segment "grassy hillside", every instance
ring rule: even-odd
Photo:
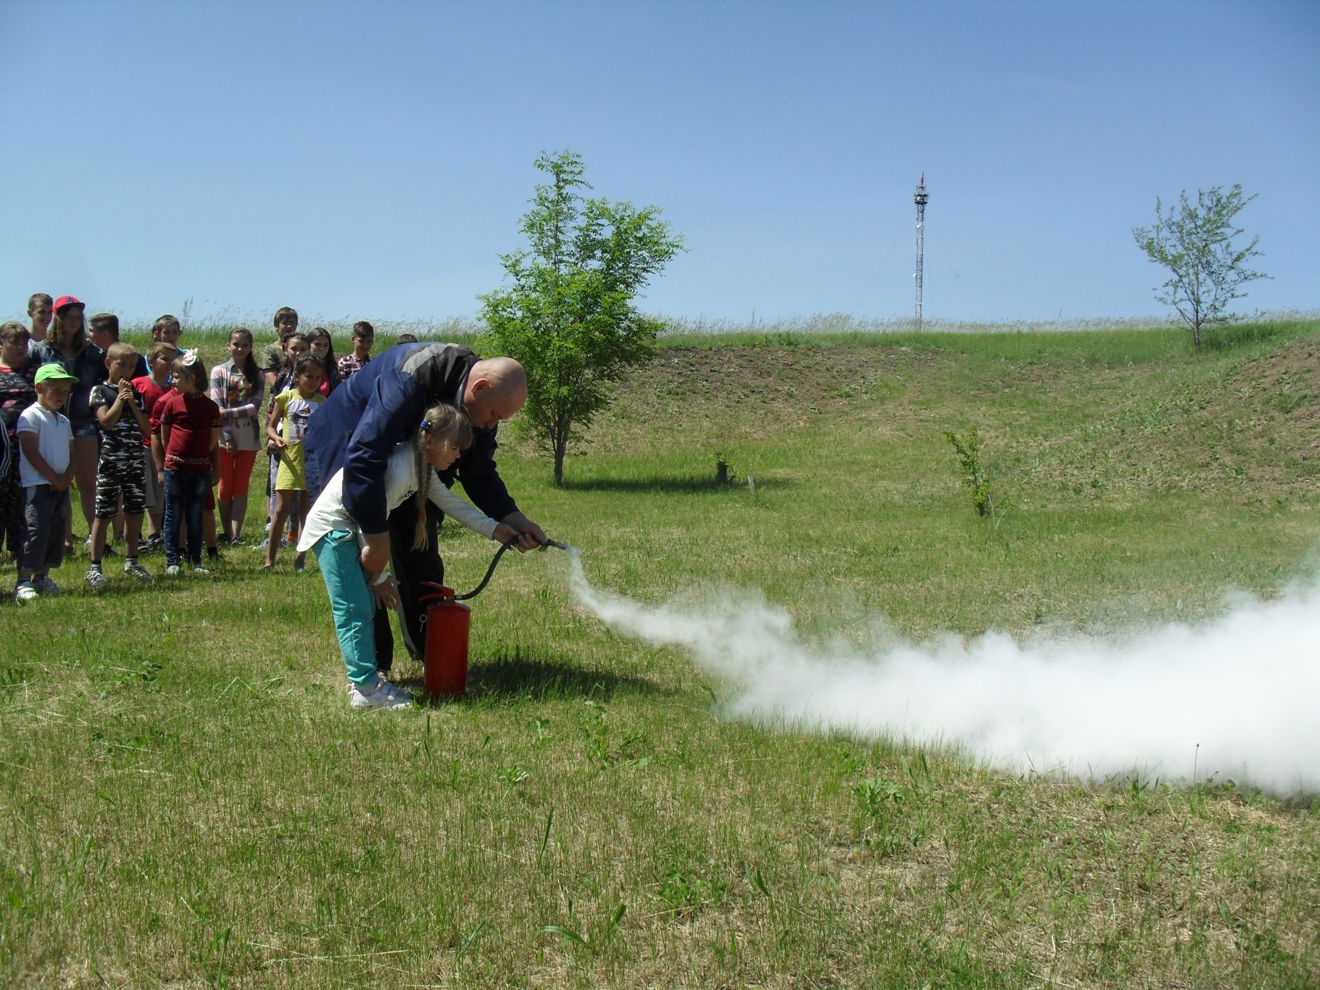
[[[0,980],[18,986],[479,986],[1310,987],[1320,983],[1320,834],[1308,798],[1284,803],[1224,785],[1014,778],[901,742],[775,731],[724,717],[727,686],[711,681],[681,652],[623,640],[573,604],[553,554],[508,560],[475,606],[469,697],[403,713],[350,714],[323,588],[317,574],[259,576],[256,551],[234,550],[212,578],[132,587],[112,568],[112,587],[0,611]],[[510,436],[500,466],[523,507],[554,536],[580,546],[592,581],[650,602],[731,585],[761,588],[813,634],[844,633],[881,613],[906,633],[1138,623],[1213,613],[1233,586],[1269,595],[1307,568],[1317,532],[1318,324],[1244,326],[1196,355],[1176,330],[1043,334],[676,336],[628,384],[567,465],[561,490],[527,440]],[[998,517],[977,519],[942,431],[980,429]],[[447,529],[442,550],[459,587],[476,584],[494,545]],[[73,560],[55,578],[77,590],[85,561]],[[717,456],[730,464],[736,485],[713,483]],[[401,661],[396,678],[416,686],[421,670]]]

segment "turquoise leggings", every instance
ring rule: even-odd
[[[312,546],[329,595],[336,632],[349,680],[358,687],[368,687],[375,683],[377,676],[373,622],[376,609],[375,597],[366,584],[366,578],[359,562],[359,547],[353,533],[335,529],[321,538]]]

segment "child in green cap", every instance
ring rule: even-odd
[[[79,380],[58,364],[50,363],[39,367],[33,380],[39,399],[20,414],[16,430],[21,450],[20,477],[24,500],[24,543],[18,566],[18,580],[14,598],[21,603],[29,602],[44,594],[58,594],[60,589],[49,576],[49,570],[57,568],[63,561],[65,520],[72,477],[73,435],[70,422],[61,411],[69,397],[70,387]]]

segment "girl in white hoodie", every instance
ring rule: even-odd
[[[297,547],[300,553],[310,550],[316,555],[330,598],[336,631],[351,687],[350,706],[356,709],[401,708],[411,704],[411,696],[378,676],[372,622],[377,608],[397,605],[397,586],[387,571],[368,575],[359,563],[363,534],[343,505],[342,469],[331,478],[312,508]],[[447,469],[472,442],[472,429],[465,412],[441,403],[428,411],[415,437],[396,446],[389,459],[384,482],[388,509],[393,510],[412,497],[418,506],[417,549],[426,544],[426,501],[430,500],[449,517],[491,539],[506,543],[519,537],[513,529],[490,518],[449,491],[436,473]]]

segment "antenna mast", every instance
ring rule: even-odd
[[[916,248],[914,280],[915,284],[915,321],[917,329],[921,329],[922,325],[924,246],[924,219],[925,207],[928,200],[923,171],[915,190],[914,201],[916,209]]]

